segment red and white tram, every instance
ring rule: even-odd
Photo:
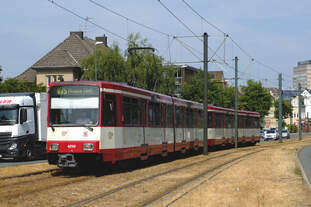
[[[197,150],[203,147],[203,108],[202,104],[145,90],[114,82],[97,81],[99,82],[67,82],[51,83],[49,93],[49,106],[47,138],[47,152],[49,164],[56,164],[60,167],[75,167],[84,162],[95,161],[114,162],[135,158],[146,159],[151,156],[156,155],[166,156],[171,152],[185,152],[189,150]],[[208,106],[208,146],[234,145],[234,110],[218,107]],[[260,140],[259,119],[259,114],[256,112],[238,111],[239,121],[239,143],[246,143],[255,144]]]

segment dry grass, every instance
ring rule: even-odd
[[[255,155],[241,162],[215,177],[214,179],[199,187],[197,189],[176,202],[172,206],[194,206],[229,207],[291,207],[298,207],[311,206],[311,192],[304,183],[302,178],[300,169],[296,164],[296,151],[303,145],[311,142],[309,137],[304,143],[294,143],[294,140],[289,140],[279,147],[273,149],[269,149]],[[285,144],[290,142],[294,144],[285,146]],[[269,143],[264,143],[263,145],[269,145]]]
[[[29,173],[33,173],[45,170],[56,169],[56,167],[48,164],[49,163],[38,163],[36,164],[25,165],[17,166],[13,166],[2,168],[0,168],[0,177],[15,176]]]

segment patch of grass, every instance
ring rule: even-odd
[[[260,207],[264,207],[265,205],[265,200],[264,195],[260,195],[262,196],[257,196],[257,206]]]
[[[300,168],[296,167],[294,171],[295,174],[299,176],[302,176],[302,173]]]

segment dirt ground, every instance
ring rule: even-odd
[[[268,149],[252,156],[234,165],[228,169],[217,175],[212,179],[199,186],[190,192],[178,199],[168,206],[197,206],[204,207],[206,206],[217,207],[304,207],[311,206],[311,191],[305,183],[302,176],[297,160],[296,153],[302,146],[309,145],[311,137],[304,137],[303,142],[288,144],[288,143],[297,141],[297,139],[289,140],[285,140],[284,144],[279,144],[279,147],[272,149]],[[261,146],[269,145],[270,143],[257,144]]]
[[[284,143],[273,142],[257,144],[256,148],[264,150],[248,156],[226,167],[220,171],[202,178],[199,182],[191,184],[169,196],[162,202],[157,202],[152,206],[195,207],[265,207],[311,207],[311,191],[306,185],[304,181],[299,167],[297,163],[296,152],[304,146],[311,144],[311,137],[303,137],[302,142],[295,139],[285,140]],[[230,152],[241,151],[248,148],[242,148],[212,152],[207,156],[200,155],[184,159],[178,160],[128,172],[89,178],[82,178],[86,181],[74,182],[69,185],[56,187],[39,192],[35,192],[15,198],[15,203],[11,202],[6,205],[12,207],[14,203],[18,206],[65,206],[84,197],[92,195],[96,195],[99,191],[115,187],[117,185],[126,183],[137,178],[152,174],[157,171],[162,171],[183,164],[205,159]],[[183,175],[177,174],[168,176],[164,176],[163,181],[155,180],[149,183],[145,183],[125,192],[126,196],[116,195],[113,202],[108,203],[104,200],[91,203],[85,206],[116,206],[111,203],[120,204],[119,206],[141,206],[142,201],[138,201],[143,197],[148,195],[149,191],[156,190],[162,186],[163,188],[170,180],[170,176],[177,180],[177,176],[186,177],[185,172]],[[42,163],[32,165],[2,168],[0,170],[0,177],[4,177],[54,168],[56,167],[46,163]],[[51,180],[66,180],[70,178],[59,176],[59,178],[54,176]],[[206,163],[210,165],[221,160],[217,158]],[[193,170],[201,170],[198,167]],[[81,179],[73,177],[69,179]],[[120,202],[116,201],[120,198]]]

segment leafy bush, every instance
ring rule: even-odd
[[[288,124],[287,126],[290,133],[296,133],[297,131],[297,126],[294,124]]]

